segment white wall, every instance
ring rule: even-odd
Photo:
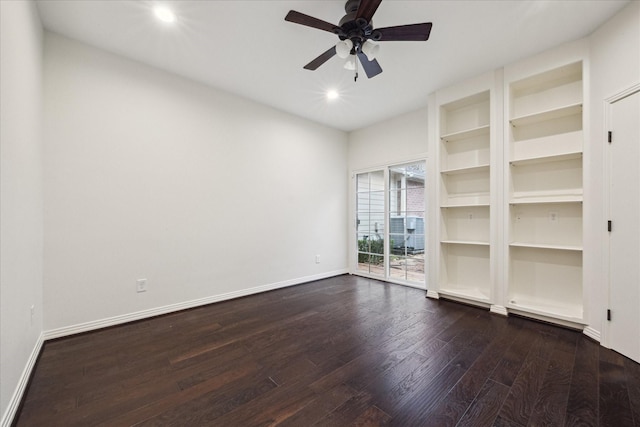
[[[349,138],[349,170],[353,171],[396,163],[401,163],[416,158],[425,157],[428,147],[427,122],[428,116],[426,108],[417,110],[350,133]]]
[[[605,313],[608,300],[607,284],[608,280],[606,265],[607,261],[607,245],[608,237],[605,226],[607,221],[606,212],[608,205],[608,194],[604,184],[606,183],[605,170],[606,131],[605,126],[605,104],[604,100],[640,82],[640,2],[634,0],[620,12],[590,36],[591,80],[590,96],[591,106],[591,144],[592,152],[589,179],[589,185],[594,189],[593,194],[595,199],[593,205],[601,208],[590,212],[585,212],[585,223],[597,228],[600,232],[584,244],[593,246],[593,259],[585,259],[584,263],[592,268],[593,274],[585,276],[585,281],[589,306],[589,326],[600,332],[604,332]]]
[[[216,297],[234,295],[259,287],[278,286],[346,271],[347,159],[347,134],[324,127],[47,32],[45,36],[45,149],[44,153],[45,203],[45,330],[60,334],[94,326],[99,319],[124,320],[131,314]],[[134,285],[139,278],[148,278],[149,292],[136,294]],[[321,256],[321,264],[315,264],[316,254]]]
[[[0,255],[0,405],[1,425],[8,425],[19,401],[19,391],[24,390],[25,369],[37,354],[41,342],[42,322],[42,250],[43,228],[42,203],[42,33],[41,26],[34,3],[0,1]],[[31,309],[34,305],[34,316],[31,320]]]

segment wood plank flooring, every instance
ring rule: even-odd
[[[442,300],[426,299],[424,291],[347,275],[202,307],[45,343],[15,425],[20,426],[397,426],[640,426],[640,365],[599,345],[578,332],[520,318],[492,315],[488,311]]]

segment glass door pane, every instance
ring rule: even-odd
[[[385,277],[384,241],[385,231],[385,204],[384,171],[376,171],[356,175],[356,205],[356,233],[358,257],[357,270],[368,274]]]
[[[426,169],[424,161],[389,167],[389,209],[388,213],[389,223],[389,278],[424,284],[425,280],[425,249],[426,245],[425,234],[426,219],[425,214],[425,183]]]

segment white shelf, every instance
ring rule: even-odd
[[[581,191],[576,193],[559,194],[553,195],[528,195],[524,194],[520,195],[514,195],[508,203],[512,205],[523,204],[536,204],[559,203],[579,203],[583,202],[583,196]]]
[[[478,193],[458,194],[450,195],[442,202],[440,206],[444,208],[457,207],[487,206],[489,206],[489,192],[485,193]]]
[[[583,323],[583,310],[581,305],[565,305],[551,301],[543,300],[537,300],[530,297],[523,297],[512,297],[507,305],[508,308],[534,314],[547,317],[555,318],[576,323]]]
[[[448,284],[441,284],[439,289],[439,293],[450,296],[455,297],[476,301],[483,302],[489,302],[490,298],[489,294],[486,290],[475,287],[469,287],[458,284],[446,283]]]
[[[489,208],[491,204],[487,203],[470,203],[468,204],[459,204],[443,205],[439,206],[443,209],[453,209],[471,207],[485,208]]]
[[[455,240],[441,240],[440,243],[443,244],[452,244],[467,245],[488,246],[491,244],[489,242],[479,241],[475,241]]]
[[[512,118],[509,122],[515,127],[524,126],[532,124],[569,116],[580,114],[582,111],[582,103],[576,103],[552,109]]]
[[[490,129],[490,125],[484,125],[472,128],[447,134],[440,137],[442,141],[447,142],[452,142],[472,138],[483,135],[489,135]]]
[[[571,251],[577,251],[579,252],[583,250],[582,246],[557,245],[549,244],[528,243],[524,242],[514,242],[510,243],[510,247],[518,247],[540,249],[562,250]]]
[[[487,202],[474,203],[470,202],[471,203],[449,203],[441,204],[440,207],[444,209],[458,208],[477,207],[488,207],[491,205]]]
[[[451,169],[441,170],[441,174],[446,175],[454,175],[468,173],[482,172],[489,171],[490,167],[489,164],[480,165]]]
[[[511,166],[535,165],[534,164],[553,162],[569,160],[578,159],[582,158],[583,155],[581,151],[573,152],[560,153],[548,155],[544,155],[533,157],[517,159],[510,161]]]

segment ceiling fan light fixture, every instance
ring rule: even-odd
[[[362,51],[367,57],[369,61],[371,61],[375,59],[378,54],[380,49],[380,45],[369,40],[367,40],[362,46]]]
[[[346,59],[350,54],[353,47],[353,42],[349,39],[339,41],[336,45],[336,52],[337,56],[343,59]]]
[[[356,68],[356,62],[355,55],[351,55],[347,60],[345,63],[344,68],[348,70],[355,70]]]

